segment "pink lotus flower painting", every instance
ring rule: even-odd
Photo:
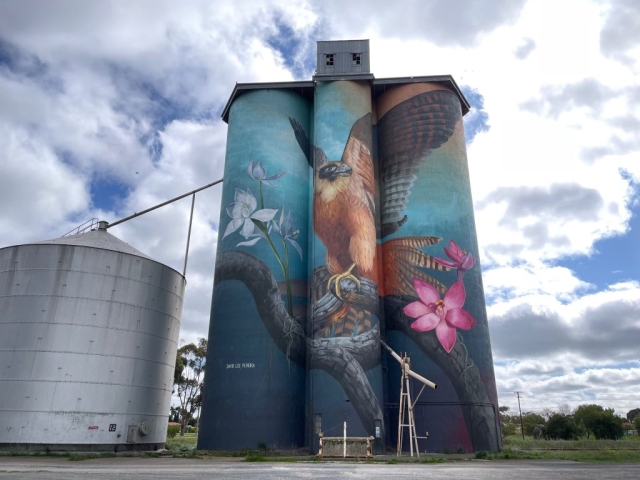
[[[466,298],[466,291],[462,281],[456,281],[448,290],[442,300],[436,288],[420,279],[414,277],[413,282],[419,301],[413,302],[405,306],[403,310],[406,316],[418,319],[411,324],[411,328],[420,332],[435,330],[436,336],[447,353],[451,352],[456,343],[457,333],[456,329],[469,330],[475,326],[476,321],[472,315],[462,308]]]

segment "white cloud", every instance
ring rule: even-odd
[[[544,2],[502,2],[480,10],[470,1],[424,3],[410,0],[400,6],[377,2],[250,0],[239,5],[232,0],[177,2],[44,2],[24,0],[0,5],[0,132],[0,245],[56,237],[94,215],[112,221],[221,178],[226,128],[218,117],[235,83],[293,80],[282,53],[269,47],[269,38],[290,27],[296,71],[307,71],[316,38],[371,38],[372,70],[377,77],[453,74],[459,84],[469,85],[482,94],[491,129],[478,133],[468,150],[473,193],[486,289],[493,303],[489,309],[499,391],[525,390],[536,404],[553,407],[565,400],[573,404],[593,398],[621,408],[631,403],[626,394],[640,394],[632,385],[624,390],[625,399],[618,401],[612,392],[637,380],[638,368],[619,365],[636,360],[628,339],[637,338],[638,284],[616,284],[599,293],[573,272],[553,263],[569,256],[592,254],[597,240],[626,232],[635,195],[621,169],[640,180],[637,128],[640,123],[639,101],[637,5],[633,0]],[[188,342],[207,334],[220,203],[220,186],[197,195],[182,336]],[[112,233],[181,272],[190,202],[186,199],[113,229]],[[105,177],[123,184],[124,198],[109,211],[100,211],[91,205],[91,183]]]
[[[126,216],[187,192],[222,178],[223,162],[222,154],[226,132],[224,124],[218,120],[209,125],[186,121],[173,121],[159,134],[163,147],[163,152],[154,170],[145,177],[130,196],[120,214]],[[187,270],[187,283],[181,337],[190,342],[207,335],[217,237],[217,225],[219,221],[221,184],[196,194],[196,199]],[[134,245],[145,253],[179,271],[183,270],[191,202],[189,197],[113,228],[110,232]]]
[[[519,298],[531,295],[550,295],[561,301],[575,299],[578,292],[582,292],[592,286],[576,277],[574,273],[567,268],[555,266],[525,264],[518,266],[503,266],[490,269],[483,272],[483,280],[485,287],[485,293],[489,296],[499,296],[503,299],[514,298]]]
[[[561,303],[554,294],[526,294],[520,297],[497,301],[489,310],[490,325],[499,392],[507,396],[500,401],[508,404],[510,397],[507,392],[517,389],[527,391],[530,397],[537,398],[538,407],[554,407],[562,401],[569,401],[574,407],[581,403],[599,403],[616,408],[620,411],[631,409],[640,391],[637,380],[640,372],[637,355],[637,341],[640,336],[640,284],[635,281],[612,285],[608,290],[586,294]]]
[[[81,212],[88,207],[89,197],[83,176],[68,166],[58,161],[54,153],[23,130],[10,129],[0,124],[0,186],[2,201],[0,201],[0,232],[2,232],[2,243],[8,245],[43,235],[51,229],[66,229],[69,217]]]

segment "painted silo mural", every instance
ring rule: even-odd
[[[374,147],[372,135],[371,90],[368,82],[341,81],[316,84],[314,110],[314,161],[312,262],[311,321],[309,361],[310,399],[315,428],[319,422],[323,433],[328,436],[341,434],[343,420],[348,422],[348,433],[352,436],[375,436],[377,426],[381,440],[383,432],[383,392],[380,344],[380,306],[377,281],[379,275],[376,234],[375,171],[373,160]]]
[[[415,412],[418,432],[429,432],[429,440],[424,442],[429,450],[497,450],[500,444],[497,410],[497,400],[480,269],[477,264],[478,252],[459,98],[455,94],[435,84],[413,84],[394,88],[380,97],[377,104],[380,118],[377,125],[380,167],[381,225],[386,336],[389,344],[394,350],[408,353],[412,361],[412,368],[438,384],[438,391],[428,393],[416,406]],[[397,431],[397,415],[399,370],[391,367],[388,378],[391,431]]]
[[[309,164],[293,135],[290,118],[304,129],[309,129],[309,107],[306,101],[293,93],[275,90],[260,90],[243,95],[235,102],[230,115],[219,239],[209,338],[209,349],[202,420],[207,426],[199,435],[199,447],[207,449],[226,449],[255,448],[259,442],[278,448],[300,447],[303,443],[305,409],[305,374],[306,358],[303,339],[307,313],[307,269]]]
[[[442,80],[427,82],[365,79],[321,78],[313,82],[294,82],[235,90],[224,115],[229,125],[223,196],[199,449],[255,448],[260,442],[275,448],[307,447],[317,452],[319,434],[341,436],[343,420],[348,424],[348,436],[374,436],[376,451],[396,447],[400,368],[381,348],[381,337],[395,350],[410,355],[413,370],[438,384],[438,390],[425,393],[415,407],[418,436],[429,432],[429,440],[420,440],[420,450],[500,450],[498,407],[476,237],[462,121],[462,96]]]

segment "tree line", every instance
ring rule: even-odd
[[[529,412],[511,415],[509,407],[500,406],[500,417],[503,436],[514,435],[518,432],[521,422],[524,434],[536,438],[574,440],[582,438],[608,439],[615,440],[622,438],[626,431],[633,430],[640,431],[640,408],[631,409],[624,417],[616,415],[614,409],[594,404],[581,405],[572,411],[568,404],[560,404],[557,412],[546,408],[539,413]]]

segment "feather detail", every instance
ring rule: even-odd
[[[461,117],[460,103],[456,95],[446,90],[437,90],[419,94],[404,101],[389,110],[378,122],[378,133],[381,170],[380,175],[381,190],[380,201],[382,232],[384,236],[394,233],[402,226],[403,212],[407,206],[413,185],[421,165],[430,153],[445,143],[451,136]]]
[[[316,168],[328,161],[326,156],[323,150],[313,145],[310,141],[302,125],[294,118],[288,116],[291,127],[294,131],[294,135],[310,166],[316,166]]]
[[[433,245],[438,243],[442,240],[440,237],[428,236],[417,236],[413,237],[400,237],[385,241],[383,245],[385,248],[390,249],[394,248],[397,246],[404,246],[414,248],[424,247]]]
[[[407,260],[412,264],[418,267],[438,270],[441,271],[449,271],[452,269],[435,261],[433,257],[413,248],[402,246],[396,246],[390,253],[393,258],[401,257]]]
[[[445,271],[451,270],[436,262],[433,257],[417,249],[419,248],[434,245],[441,241],[440,237],[423,236],[419,237],[402,237],[389,240],[383,243],[382,247],[383,269],[385,273],[385,294],[414,294],[413,278],[418,278],[434,286],[443,294],[446,290],[445,285],[419,269],[424,268]]]
[[[360,199],[364,205],[368,206],[372,213],[375,213],[375,186],[373,162],[372,158],[371,115],[372,114],[368,113],[356,121],[351,129],[342,157],[341,161],[351,167],[353,172],[352,177],[353,184],[349,189],[354,192],[360,192]]]

